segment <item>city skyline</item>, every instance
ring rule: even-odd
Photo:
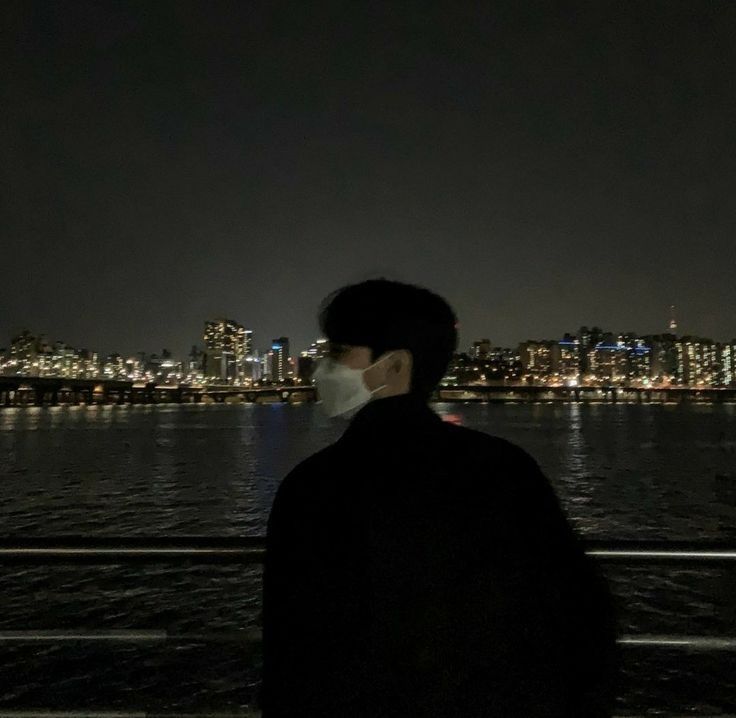
[[[9,354],[13,339],[27,332],[38,342],[42,340],[49,345],[60,344],[82,351],[93,353],[102,358],[110,356],[135,357],[142,355],[152,356],[167,353],[178,361],[186,361],[193,349],[206,352],[210,347],[207,337],[213,326],[219,323],[228,323],[240,328],[242,335],[246,337],[242,359],[248,356],[263,358],[278,347],[273,343],[285,343],[286,355],[293,359],[307,354],[308,350],[324,339],[318,334],[314,335],[304,347],[297,347],[288,335],[282,334],[278,337],[265,341],[258,339],[254,331],[229,316],[203,320],[203,331],[196,340],[189,342],[187,350],[179,353],[164,346],[153,350],[139,349],[129,352],[115,350],[103,351],[89,344],[75,345],[62,337],[56,337],[44,332],[35,333],[30,327],[23,327],[8,338],[4,347],[0,342],[0,351]],[[643,338],[672,335],[680,339],[692,338],[719,344],[736,344],[736,337],[711,337],[702,333],[681,331],[672,311],[668,316],[667,324],[652,332],[613,330],[598,323],[581,324],[574,331],[569,328],[557,334],[549,333],[519,340],[510,344],[500,344],[480,334],[465,343],[458,341],[456,354],[473,353],[481,343],[493,349],[517,349],[525,344],[563,341],[569,337],[577,338],[580,331],[589,329],[605,337],[632,337]]]
[[[81,348],[92,348],[102,354],[118,353],[131,355],[143,351],[154,353],[166,348],[178,356],[185,356],[194,344],[201,342],[201,333],[196,341],[184,337],[181,329],[161,331],[160,337],[179,337],[176,343],[160,340],[157,348],[151,348],[151,341],[145,348],[142,341],[138,344],[131,342],[126,346],[111,339],[112,346],[102,346],[84,338],[94,334],[93,328],[88,326],[89,332],[80,334],[81,340],[71,341],[59,332],[43,330],[37,332],[38,336],[48,336]],[[551,335],[548,328],[526,335],[510,330],[490,332],[485,325],[479,320],[480,331],[472,332],[466,328],[463,318],[459,317],[458,335],[459,339],[458,346],[468,346],[480,337],[491,335],[495,346],[514,346],[524,341],[556,334],[562,336],[576,326],[613,326],[601,320],[576,325],[575,320],[571,323],[558,318],[550,323],[559,329]],[[310,333],[301,327],[290,332],[283,330],[283,324],[276,322],[274,331],[265,332],[257,330],[260,324],[249,324],[248,329],[256,337],[267,337],[288,336],[297,353],[305,350],[319,334],[316,317],[313,322],[314,331]],[[677,309],[676,331],[683,336],[709,336],[718,341],[729,341],[736,336],[736,325],[732,334],[711,334],[704,328],[694,327],[687,317],[683,322]],[[637,333],[643,335],[658,334],[672,330],[672,304],[661,308],[659,324],[651,325],[649,329],[621,328],[620,333]],[[9,322],[6,316],[4,324],[11,329],[0,335],[0,349],[10,342],[11,338],[30,326],[19,322]],[[267,351],[271,343],[271,339],[256,339],[261,343],[254,347],[260,351]],[[212,317],[232,317],[236,314],[220,313]],[[496,341],[497,336],[511,337],[510,341]],[[477,316],[477,309],[472,313]]]
[[[3,279],[0,283],[0,337],[26,326],[109,351],[133,352],[154,342],[182,354],[205,316],[258,317],[252,328],[258,337],[288,336],[300,348],[317,335],[316,312],[322,299],[339,286],[380,275],[425,286],[446,297],[459,315],[462,344],[487,334],[499,345],[565,331],[582,321],[650,333],[660,331],[671,303],[677,305],[681,332],[717,337],[736,336],[736,284],[733,280],[736,168],[731,147],[736,93],[730,70],[736,64],[735,3],[644,2],[625,5],[598,3],[533,8],[507,0],[460,11],[456,4],[440,3],[416,13],[409,5],[377,2],[344,11],[339,4],[180,3],[7,2],[0,7],[7,41],[0,50],[4,88],[1,181],[8,189],[2,204]]]

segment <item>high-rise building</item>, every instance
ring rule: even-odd
[[[28,376],[34,373],[34,363],[37,363],[38,349],[38,339],[26,329],[22,331],[11,340],[9,363],[13,373]],[[37,367],[35,367],[35,371],[37,374]]]
[[[686,371],[685,367],[686,359],[686,350],[685,341],[675,341],[675,349],[676,361],[674,379],[674,383],[679,384],[686,384]]]
[[[488,358],[491,352],[491,343],[489,339],[485,338],[474,342],[470,352],[471,359],[484,359]]]
[[[678,361],[678,378],[682,377],[680,383],[687,385],[712,385],[718,381],[718,354],[716,345],[710,340],[686,335],[676,342]]]
[[[584,325],[580,330],[578,336],[580,347],[580,374],[582,379],[588,379],[591,373],[590,360],[590,352],[603,339],[603,332],[600,327],[595,326],[591,329]]]
[[[573,385],[578,383],[580,379],[580,340],[568,334],[562,340],[552,345],[551,360],[551,369],[552,377],[557,380],[564,383]]]
[[[253,357],[254,349],[254,345],[253,341],[254,339],[252,330],[244,329],[244,357],[246,360],[250,357]]]
[[[97,352],[93,352],[86,349],[80,349],[78,352],[81,373],[80,378],[92,379],[102,375],[102,368],[100,364],[99,356]]]
[[[49,376],[74,377],[79,376],[80,368],[80,364],[78,352],[72,347],[61,341],[56,341],[53,345],[51,353],[50,369]]]
[[[251,349],[251,353],[246,356],[245,362],[244,381],[247,383],[259,382],[263,377],[263,361],[259,354],[258,350]]]
[[[274,352],[271,348],[260,357],[260,372],[262,381],[267,382],[273,381],[272,377],[273,361]]]
[[[271,362],[271,381],[277,383],[282,383],[290,376],[290,359],[289,340],[286,336],[278,339],[274,339],[271,348],[272,355]]]
[[[260,368],[256,366],[257,350],[254,349],[254,337],[253,330],[245,329],[244,334],[244,340],[243,357],[238,366],[238,375],[240,382],[249,385],[256,381],[260,381],[261,373]]]
[[[328,355],[328,340],[320,338],[311,343],[308,349],[302,352],[300,356],[304,357],[308,357],[314,360],[317,360]]]
[[[650,335],[642,338],[651,349],[650,368],[650,378],[654,384],[669,384],[677,381],[678,367],[678,358],[676,346],[676,335],[668,334]]]
[[[552,351],[557,342],[549,341],[528,341],[521,344],[519,348],[523,375],[528,382],[537,383],[543,383],[549,378],[552,373]]]
[[[122,356],[116,352],[107,356],[103,365],[103,376],[108,379],[120,380],[124,380],[127,378],[126,373],[126,365]]]
[[[729,343],[718,344],[718,384],[725,387],[736,386],[736,338]]]
[[[205,359],[205,352],[201,350],[198,346],[193,345],[189,353],[187,367],[189,375],[196,375],[203,372]]]
[[[307,350],[301,352],[298,363],[297,375],[300,381],[307,382],[311,381],[312,373],[318,360],[328,355],[328,341],[325,339],[318,339],[311,344]]]
[[[608,332],[593,348],[588,350],[588,361],[589,377],[593,382],[603,384],[625,384],[628,374],[628,348],[625,342],[614,337]]]
[[[183,379],[184,369],[182,362],[176,361],[173,357],[171,352],[163,348],[161,355],[160,362],[156,373],[155,380],[159,383],[163,383],[174,384],[178,383]]]
[[[246,354],[246,330],[242,325],[232,320],[222,318],[205,322],[204,340],[205,344],[205,374],[209,379],[230,382],[242,376],[244,369]]]
[[[643,338],[627,337],[626,345],[628,350],[628,368],[627,375],[628,383],[633,384],[647,384],[650,382],[652,362],[652,351],[651,347]]]

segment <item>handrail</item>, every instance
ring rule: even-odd
[[[617,541],[595,540],[585,540],[584,545],[588,555],[606,563],[629,564],[696,564],[701,566],[728,565],[736,563],[736,543],[724,541],[704,540],[685,541],[643,540],[625,540]]]
[[[71,711],[40,710],[20,710],[12,711],[0,710],[0,718],[260,718],[260,711],[219,713],[167,713],[124,711],[85,710]],[[736,718],[736,715],[719,713],[718,715],[699,715],[699,718]],[[692,718],[693,714],[683,715],[667,714],[667,718]],[[626,716],[615,716],[612,718],[644,718],[646,717],[626,714]]]
[[[167,537],[89,537],[75,536],[14,538],[0,536],[0,564],[88,564],[109,565],[135,563],[172,563],[250,565],[262,563],[265,557],[265,537],[215,537],[189,536]],[[736,567],[736,544],[716,541],[620,541],[586,540],[584,544],[586,553],[597,560],[621,564],[662,564]],[[176,640],[198,642],[231,642],[256,645],[261,641],[258,629],[200,634],[177,634],[162,630],[139,629],[109,630],[0,631],[0,643],[96,642],[155,643]],[[619,637],[621,647],[671,649],[691,651],[722,652],[736,651],[736,637],[629,634]],[[153,718],[157,714],[147,713],[106,711],[92,712],[24,711],[0,711],[0,718],[90,718]],[[228,714],[228,718],[258,718],[257,712]],[[220,718],[221,714],[187,714],[187,718]],[[174,718],[174,714],[166,714],[166,718]]]
[[[211,537],[195,536],[161,537],[89,537],[75,536],[6,538],[0,538],[0,564],[90,564],[165,563],[230,564],[250,565],[262,563],[265,557],[265,537]],[[602,562],[622,564],[667,564],[711,566],[730,566],[736,564],[736,544],[717,541],[627,541],[586,540],[583,544],[588,555]]]
[[[261,564],[265,557],[265,537],[207,537],[197,536],[151,537],[102,537],[60,536],[56,537],[0,537],[0,564],[91,564],[106,565],[136,563],[176,563],[217,564]]]
[[[92,710],[24,710],[0,710],[0,718],[260,718],[261,712],[256,710],[245,712],[165,713],[138,711]],[[732,716],[718,716],[718,718],[736,718]]]
[[[56,644],[81,643],[126,643],[141,644],[174,642],[197,643],[233,643],[238,645],[255,647],[262,644],[262,633],[260,629],[256,629],[228,631],[215,631],[207,633],[173,633],[166,630],[150,629],[110,629],[92,630],[88,629],[66,630],[24,630],[0,631],[0,644],[47,643]],[[618,643],[623,646],[640,647],[651,647],[711,652],[736,652],[736,637],[729,637],[671,634],[625,634],[618,639]]]

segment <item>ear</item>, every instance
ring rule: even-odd
[[[390,361],[391,369],[400,375],[411,377],[413,368],[413,356],[409,350],[396,350]]]

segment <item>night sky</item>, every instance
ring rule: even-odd
[[[725,340],[736,336],[736,3],[724,0],[509,3],[251,2],[42,2],[2,1],[2,91],[0,347],[21,327],[99,351],[186,351],[201,338],[204,319],[225,315],[253,328],[259,349],[285,334],[298,352],[317,335],[316,310],[321,298],[339,285],[381,275],[428,286],[447,297],[460,317],[462,346],[484,336],[503,346],[531,338],[554,338],[585,324],[641,333],[666,331],[670,304],[676,304],[680,331]]]

